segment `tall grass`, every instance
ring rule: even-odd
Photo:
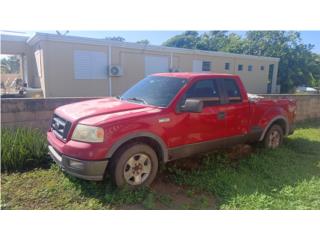
[[[1,131],[1,171],[11,172],[12,171],[19,171],[34,167],[38,167],[44,164],[47,160],[47,147],[45,135],[41,131],[37,129],[25,128],[3,128]]]

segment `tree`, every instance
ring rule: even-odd
[[[310,72],[309,85],[312,87],[316,87],[320,89],[320,55],[318,54],[313,53],[310,60],[308,64]]]
[[[141,44],[148,45],[150,44],[149,40],[145,39],[141,40],[140,40],[135,43],[137,43]]]
[[[199,35],[198,32],[194,31],[187,31],[179,35],[177,35],[169,39],[165,42],[162,44],[165,46],[175,47],[180,48],[184,48],[195,49],[196,47],[197,42],[199,41],[198,36]]]
[[[312,48],[315,46],[308,44],[303,44],[301,37],[299,32],[291,31],[251,31],[246,33],[246,38],[247,44],[245,45],[243,53],[253,55],[275,57],[280,58],[278,74],[278,82],[281,86],[281,92],[291,92],[296,86],[303,85],[310,85],[312,81],[312,76],[316,76],[317,79],[320,66],[316,64],[314,56],[312,54]],[[312,84],[317,81],[314,79]]]
[[[228,36],[227,42],[220,50],[220,51],[227,52],[235,53],[239,54],[243,54],[243,52],[247,44],[247,40],[245,39],[243,39],[238,35],[234,33],[230,33]]]
[[[16,56],[12,55],[14,56],[10,56],[7,58],[2,58],[1,61],[1,73],[16,74],[18,74],[20,71],[20,59]]]
[[[125,40],[126,39],[120,36],[114,36],[112,37],[108,37],[104,38],[107,40],[111,40],[115,41],[124,42]]]

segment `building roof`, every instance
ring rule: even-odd
[[[53,41],[60,42],[77,43],[98,45],[109,46],[121,47],[125,48],[143,50],[158,51],[170,53],[178,53],[198,55],[203,55],[221,57],[227,57],[249,59],[263,60],[268,61],[279,62],[279,58],[259,56],[240,54],[231,53],[215,51],[208,51],[192,49],[179,48],[162,46],[150,45],[142,44],[138,43],[122,42],[113,40],[105,39],[101,39],[85,37],[71,36],[63,36],[55,34],[43,33],[36,33],[29,38],[25,40],[28,44],[33,45],[40,41]]]
[[[1,30],[0,35],[1,41],[7,41],[22,42],[26,42],[29,38],[30,37],[22,33],[21,34],[16,32],[2,31]]]

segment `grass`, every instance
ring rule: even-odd
[[[264,150],[257,147],[253,154],[230,163],[230,159],[223,153],[205,156],[200,167],[192,170],[185,170],[175,167],[167,167],[162,173],[170,184],[174,185],[184,190],[186,198],[191,198],[191,202],[176,202],[175,195],[161,193],[152,188],[133,191],[127,189],[118,190],[113,187],[108,179],[104,182],[90,182],[74,178],[61,172],[53,163],[49,169],[34,169],[28,172],[18,173],[2,174],[1,191],[2,195],[1,204],[2,209],[137,209],[156,209],[160,208],[171,209],[210,209],[210,196],[214,196],[218,209],[320,209],[320,120],[299,124],[295,134],[286,139],[282,147],[275,150]]]
[[[257,152],[246,158],[242,159],[232,168],[224,155],[207,156],[202,168],[191,172],[181,171],[176,169],[172,179],[178,184],[185,184],[202,191],[210,192],[219,198],[219,207],[222,209],[320,209],[320,123],[317,122],[301,124],[293,136],[290,136],[285,142],[283,147],[275,150],[264,150],[258,149]]]
[[[46,139],[44,135],[39,129],[23,128],[1,128],[1,171],[9,172],[26,170],[38,166],[42,166],[48,164],[47,152],[47,148]]]
[[[143,201],[147,195],[149,191],[148,189],[143,189],[136,191],[131,191],[126,189],[122,190],[115,189],[110,183],[85,181],[66,175],[59,169],[57,165],[52,165],[50,169],[35,169],[28,172],[11,174],[2,176],[2,197],[1,201],[2,209],[114,209],[116,206],[134,204]]]

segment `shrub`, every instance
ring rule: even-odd
[[[1,131],[1,171],[19,171],[34,167],[39,167],[43,165],[48,162],[47,150],[47,146],[45,136],[39,129],[23,128],[3,128]]]

